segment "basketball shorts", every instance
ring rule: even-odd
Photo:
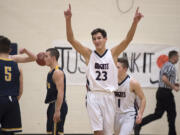
[[[52,134],[54,129],[54,123],[53,118],[55,110],[55,102],[51,103],[50,103],[47,110],[47,123],[46,127],[47,131],[48,134]],[[64,132],[64,125],[66,116],[68,109],[66,102],[64,101],[62,104],[60,112],[61,112],[60,117],[60,122],[57,123],[57,128],[56,126],[57,131],[56,133],[57,135],[59,134],[63,134]]]
[[[22,130],[21,119],[20,108],[19,103],[16,96],[0,96],[0,120],[1,130],[7,132],[5,131],[10,132],[21,132]]]
[[[113,135],[130,135],[132,131],[134,126],[135,120],[136,114],[135,116],[136,112],[134,112],[125,114],[116,113],[115,118],[114,128],[115,134]]]
[[[87,109],[88,114],[91,126],[93,131],[102,131],[103,129],[104,135],[113,135],[114,120],[115,114],[115,98],[114,93],[108,92],[102,92],[92,91],[88,91],[87,93],[87,97],[86,101]]]

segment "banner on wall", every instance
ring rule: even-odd
[[[128,47],[119,57],[123,57],[122,56],[127,58],[129,63],[129,67],[128,74],[133,77],[140,82],[141,86],[144,87],[158,87],[159,72],[162,66],[168,59],[168,52],[172,50],[176,50],[179,51],[179,48],[175,46],[165,45],[159,45],[151,44],[153,45],[147,44],[130,44]],[[54,41],[52,45],[58,49],[60,53],[59,64],[63,69],[66,75],[68,85],[85,85],[86,83],[86,77],[85,73],[86,71],[86,67],[84,59],[80,54],[75,51],[69,43],[60,41]],[[176,64],[176,68],[178,71],[178,64]]]

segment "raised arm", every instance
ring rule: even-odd
[[[58,70],[56,70],[53,75],[53,80],[56,85],[57,91],[58,91],[57,94],[57,99],[55,104],[56,104],[54,115],[53,119],[56,124],[60,119],[60,110],[63,102],[64,94],[64,73],[62,71]]]
[[[64,14],[66,22],[66,29],[67,39],[70,43],[75,49],[75,50],[81,54],[85,59],[86,61],[86,65],[88,62],[90,57],[91,51],[90,49],[84,46],[78,41],[74,38],[74,36],[71,23],[72,12],[71,11],[71,6],[69,3],[69,7],[65,12],[64,10]]]
[[[141,87],[139,83],[135,80],[131,80],[130,84],[131,88],[131,90],[135,92],[135,93],[139,98],[141,102],[140,101],[140,106],[138,112],[138,114],[136,118],[136,123],[139,124],[141,123],[142,119],[142,118],[146,104],[146,99],[143,92]]]
[[[140,21],[143,16],[139,11],[139,8],[137,8],[134,18],[132,25],[125,39],[120,43],[116,46],[111,49],[111,50],[114,60],[118,60],[117,59],[121,52],[123,52],[132,40],[134,36],[138,22]]]
[[[12,59],[17,62],[20,63],[24,63],[31,62],[36,60],[36,55],[34,54],[30,51],[25,48],[21,48],[23,49],[20,49],[19,53],[20,51],[20,55],[11,55],[11,59]],[[27,55],[22,55],[22,54],[26,54]]]

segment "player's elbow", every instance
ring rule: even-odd
[[[74,43],[74,41],[73,37],[69,36],[67,36],[67,41],[72,44]]]
[[[58,97],[62,99],[64,98],[64,90],[63,89],[59,89],[58,92]]]
[[[32,61],[36,61],[37,57],[35,54],[32,58]]]

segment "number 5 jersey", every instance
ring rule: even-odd
[[[19,94],[19,78],[20,74],[17,63],[10,59],[0,58],[0,96],[18,96]]]

